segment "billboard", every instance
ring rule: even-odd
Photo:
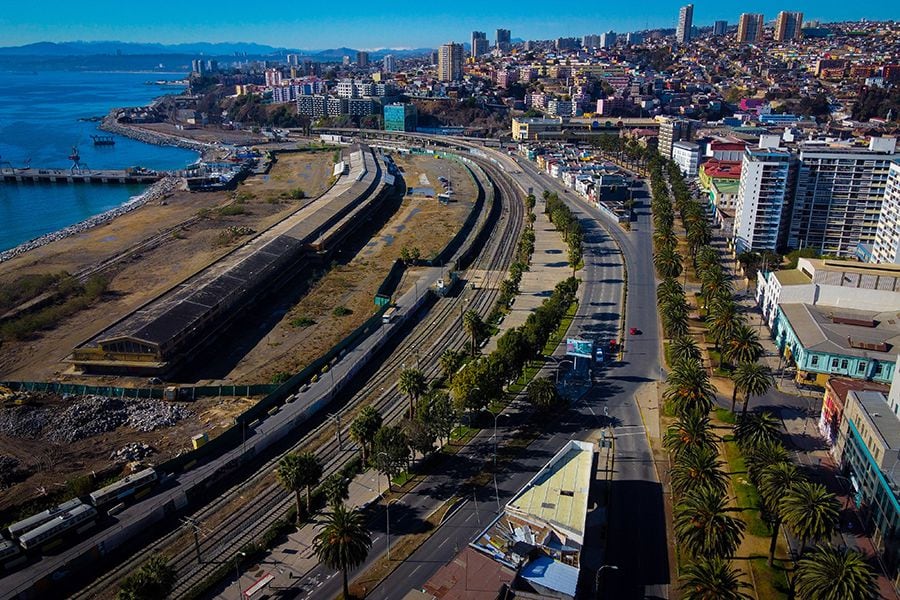
[[[567,338],[566,345],[566,355],[587,358],[593,358],[593,342],[590,340],[585,340],[574,338]]]

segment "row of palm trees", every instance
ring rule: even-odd
[[[686,600],[749,599],[739,571],[729,564],[741,542],[746,523],[734,515],[727,498],[728,478],[719,459],[719,437],[713,432],[708,415],[716,396],[695,341],[688,333],[688,304],[678,278],[684,268],[674,232],[674,214],[661,162],[653,161],[651,175],[653,191],[655,267],[663,280],[658,289],[659,310],[670,341],[669,356],[672,366],[663,398],[677,419],[666,431],[663,444],[672,457],[671,486],[676,501],[674,529],[679,546],[690,559],[679,577]],[[748,466],[748,474],[763,500],[764,517],[772,525],[769,560],[771,566],[782,523],[801,541],[801,549],[824,540],[832,533],[838,512],[837,500],[823,486],[807,481],[790,459],[779,439],[779,422],[769,413],[746,413],[750,397],[764,394],[773,383],[768,371],[757,362],[763,351],[755,332],[746,325],[732,298],[730,279],[720,265],[717,253],[708,244],[705,221],[683,183],[680,172],[670,164],[668,173],[685,228],[695,271],[701,283],[700,297],[716,348],[721,348],[723,359],[735,365],[732,413],[738,392],[743,392],[744,406],[734,433]],[[871,598],[875,581],[862,555],[821,545],[801,556],[791,583],[800,598]]]

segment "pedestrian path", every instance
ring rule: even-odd
[[[560,234],[543,211],[543,200],[539,198],[535,211],[535,246],[529,270],[523,273],[519,288],[519,293],[515,298],[512,309],[498,326],[498,332],[488,342],[483,349],[486,354],[496,349],[497,341],[507,330],[524,324],[528,316],[550,296],[558,283],[568,278],[572,273],[568,263],[567,247]]]

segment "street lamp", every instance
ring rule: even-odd
[[[558,379],[560,367],[565,363],[568,363],[574,367],[574,363],[572,360],[564,359],[566,360],[562,360],[557,363],[557,367],[555,373],[555,382],[557,386],[559,382]]]
[[[239,563],[239,557],[246,557],[246,553],[240,550],[235,556],[234,564],[235,564],[236,577],[236,581],[239,594],[238,593],[239,598],[243,596],[243,591],[241,588],[240,578]]]
[[[382,451],[376,454],[376,457],[384,456],[386,461],[385,465],[389,459],[389,455],[386,452]],[[385,475],[387,480],[388,486],[389,491],[391,487],[389,476]],[[378,469],[379,482],[380,481],[380,477],[382,473],[381,469]],[[380,490],[379,488],[379,493],[384,493]],[[379,486],[380,489],[380,483]]]
[[[601,575],[605,569],[608,569],[616,571],[620,568],[616,565],[604,564],[598,570],[596,575],[595,584],[596,592],[599,599],[600,585],[600,579]]]

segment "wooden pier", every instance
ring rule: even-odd
[[[13,169],[5,168],[0,170],[0,181],[8,183],[41,183],[74,184],[86,183],[91,184],[146,184],[155,182],[163,178],[167,173],[147,170],[99,170],[41,169],[35,168]]]

